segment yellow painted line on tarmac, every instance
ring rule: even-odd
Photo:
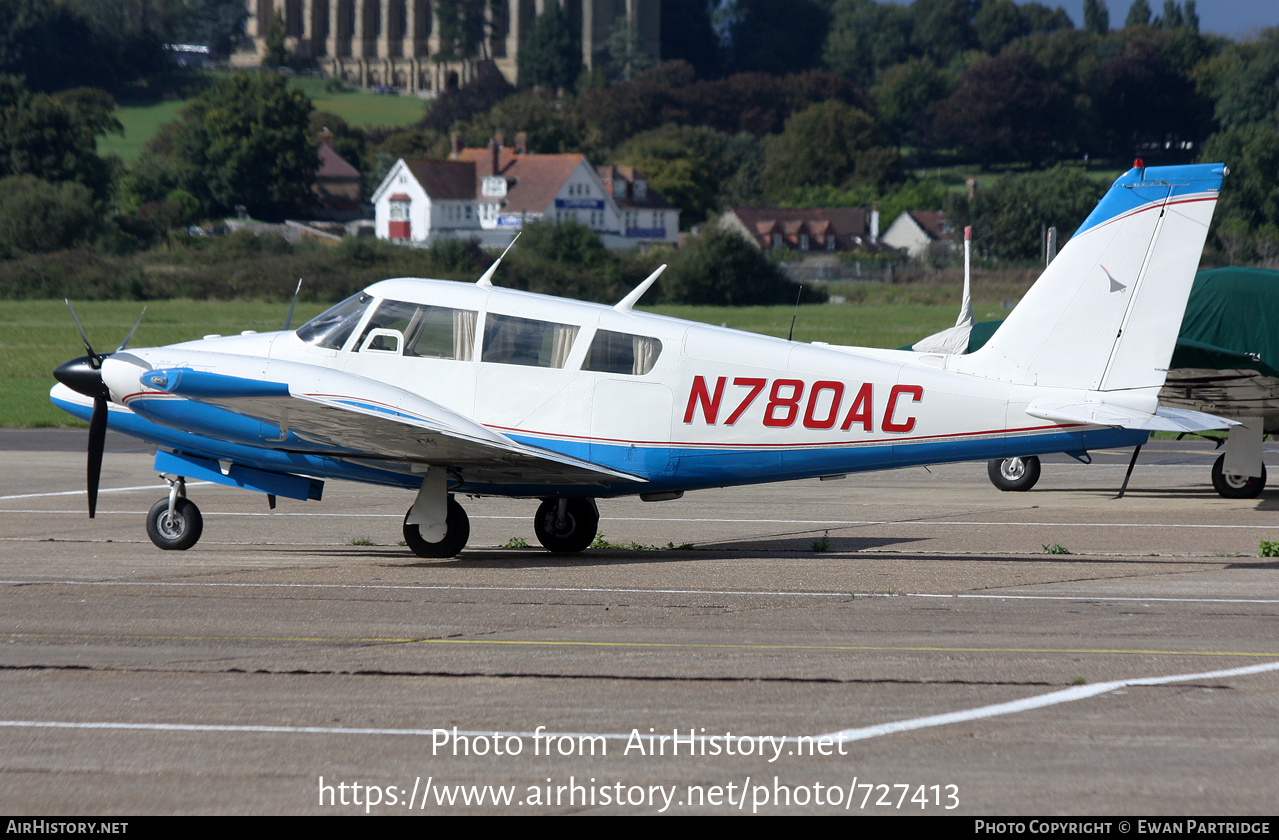
[[[1059,654],[1240,657],[1279,657],[1279,651],[1207,651],[1109,648],[1046,648],[935,646],[767,644],[723,643],[560,640],[444,639],[396,637],[319,637],[223,636],[134,634],[0,633],[0,638],[16,639],[54,639],[144,641],[320,643],[339,645],[374,644],[462,645],[505,647],[588,647],[626,649],[789,651],[955,653],[984,653]]]

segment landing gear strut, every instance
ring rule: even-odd
[[[419,557],[437,559],[453,557],[464,548],[469,538],[469,519],[464,509],[450,494],[447,501],[446,528],[443,538],[435,542],[429,542],[424,538],[418,525],[408,523],[412,510],[406,513],[403,529],[404,538],[409,548]]]
[[[549,551],[556,553],[578,553],[590,546],[597,533],[599,514],[594,500],[589,498],[551,499],[543,500],[536,513],[534,523],[535,534],[539,542]]]
[[[174,478],[164,477],[170,484],[169,498],[158,500],[147,513],[146,527],[148,536],[157,547],[166,550],[186,550],[196,544],[202,535],[202,516],[197,506],[185,497],[185,479],[181,476]]]

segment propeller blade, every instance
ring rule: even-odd
[[[99,483],[107,428],[108,405],[106,399],[100,397],[95,398],[90,423],[88,444],[87,479],[89,518],[95,518]]]
[[[134,333],[140,324],[146,312],[146,306],[144,306],[139,316],[121,344],[117,347],[115,352],[119,352],[123,350],[134,335]]]
[[[79,332],[84,347],[91,360],[97,360],[90,363],[96,369],[100,364],[101,358],[92,348],[85,332],[76,314],[74,309],[67,298],[64,298],[64,302],[68,307]]]

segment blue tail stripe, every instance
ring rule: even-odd
[[[1191,165],[1133,168],[1118,178],[1094,209],[1076,231],[1075,236],[1155,201],[1183,196],[1215,192],[1220,189],[1225,172],[1224,164],[1196,164]]]

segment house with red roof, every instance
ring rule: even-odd
[[[875,250],[878,246],[878,211],[859,208],[776,208],[741,207],[727,209],[719,218],[719,227],[739,234],[762,250],[788,250],[802,252],[831,252],[857,250]]]
[[[881,238],[881,242],[891,247],[906,251],[911,258],[916,259],[934,255],[948,255],[954,250],[955,244],[951,236],[951,230],[947,222],[943,211],[908,211],[900,214]]]
[[[332,146],[332,134],[326,131],[320,135],[317,150],[320,164],[315,175],[315,182],[312,188],[321,205],[328,208],[347,211],[359,209],[362,187],[362,177],[360,171],[337,153]]]
[[[593,167],[582,154],[530,154],[520,135],[514,148],[504,146],[497,137],[485,148],[463,148],[457,139],[449,160],[399,159],[373,195],[376,236],[406,244],[427,245],[440,238],[473,238],[488,246],[505,246],[527,222],[542,220],[561,222],[574,219],[598,233],[607,248],[624,248],[657,241],[676,242],[679,212],[648,186],[646,178],[628,167]]]
[[[626,240],[634,244],[676,244],[678,240],[680,209],[673,206],[649,184],[648,179],[634,167],[609,165],[595,167],[606,190],[613,198],[622,217],[621,231]]]

